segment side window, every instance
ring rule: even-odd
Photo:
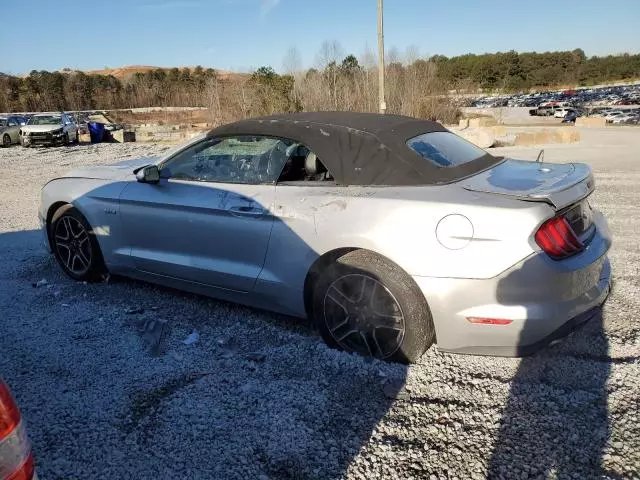
[[[298,144],[293,144],[289,149],[289,153],[286,163],[278,180],[278,184],[292,184],[300,182],[335,182],[334,178],[314,152],[304,145]]]
[[[272,184],[276,182],[288,158],[288,148],[294,143],[290,140],[263,136],[250,135],[207,139],[192,146],[170,158],[161,167],[170,169],[172,179],[210,182],[255,184]]]
[[[17,117],[10,117],[9,116],[7,125],[11,127],[12,126],[17,126],[19,123],[16,118]]]

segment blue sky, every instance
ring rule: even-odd
[[[2,2],[1,35],[3,50],[0,71],[19,74],[35,69],[55,70],[63,67],[94,69],[135,64],[166,66],[201,66],[246,71],[266,64],[280,71],[286,52],[293,46],[298,48],[305,68],[315,63],[320,45],[324,40],[337,40],[346,53],[361,54],[367,46],[376,47],[376,0],[121,0],[95,1],[92,9],[90,0],[30,0],[27,5],[21,1],[6,0]],[[581,48],[589,55],[640,51],[640,0],[526,0],[438,0],[385,0],[385,39],[387,49],[395,47],[402,52],[408,46],[415,46],[421,55],[495,52],[513,49],[517,51],[542,51]]]

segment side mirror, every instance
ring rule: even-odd
[[[137,171],[136,176],[137,181],[141,183],[149,183],[154,184],[160,182],[160,171],[156,165],[149,165],[144,167]]]

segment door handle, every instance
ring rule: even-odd
[[[243,206],[233,206],[229,208],[230,214],[237,216],[259,216],[264,215],[266,212],[265,208],[245,205]]]

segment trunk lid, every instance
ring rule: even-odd
[[[587,197],[595,189],[595,183],[590,167],[580,163],[558,164],[543,163],[510,159],[506,160],[490,169],[462,181],[464,189],[472,191],[508,196],[527,201],[545,202],[553,206],[556,210],[560,210],[573,204]]]

